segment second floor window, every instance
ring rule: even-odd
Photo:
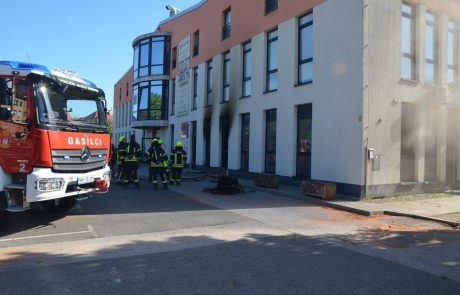
[[[206,104],[204,105],[208,106],[211,105],[212,83],[212,60],[210,61],[208,61],[206,65],[206,90],[207,88],[206,95]]]
[[[266,91],[268,92],[272,91],[276,91],[278,87],[278,30],[275,30],[268,33],[267,44],[267,62],[266,85]]]
[[[197,105],[198,89],[198,69],[197,67],[193,69],[193,89],[192,106],[192,110],[193,110],[197,109]]]
[[[425,81],[428,83],[435,83],[437,80],[437,32],[436,34],[437,28],[437,16],[430,12],[426,12],[426,30],[425,35],[426,33],[425,46]]]
[[[222,39],[226,39],[230,37],[231,31],[231,9],[229,8],[223,12],[223,26],[222,35]]]
[[[177,47],[175,47],[173,48],[172,59],[172,69],[175,69],[177,65]]]
[[[228,52],[224,54],[223,75],[223,94],[222,98],[223,102],[225,102],[229,101],[230,97],[230,53]]]
[[[169,114],[174,115],[175,113],[175,103],[176,89],[175,91],[176,85],[176,80],[174,79],[172,79],[172,83],[171,96],[171,113]]]
[[[197,56],[199,53],[199,31],[196,31],[193,36],[193,56]]]
[[[402,7],[402,54],[401,75],[403,79],[414,80],[416,79],[415,74],[415,15],[415,9],[413,6],[403,2]]]
[[[265,14],[267,14],[277,9],[278,9],[278,0],[265,0]]]
[[[298,57],[299,61],[298,70],[298,84],[304,84],[309,83],[313,81],[313,15],[310,13],[299,19],[299,49]]]
[[[458,35],[459,31],[457,22],[449,21],[448,26],[448,34],[447,65],[448,66],[447,73],[447,80],[449,84],[457,84],[456,82],[458,79]]]
[[[243,79],[242,96],[244,97],[248,97],[250,96],[252,91],[251,87],[252,71],[252,53],[251,42],[250,42],[243,44]]]

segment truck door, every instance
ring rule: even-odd
[[[0,164],[4,172],[9,174],[14,173],[30,173],[32,169],[33,142],[33,138],[30,132],[30,120],[33,109],[31,104],[32,100],[32,93],[30,85],[26,79],[7,77],[0,77]]]

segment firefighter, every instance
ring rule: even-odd
[[[157,180],[158,174],[162,181],[163,189],[167,190],[168,185],[165,173],[163,166],[164,161],[167,161],[167,156],[165,150],[161,146],[161,140],[157,138],[154,138],[150,147],[148,151],[148,159],[150,163],[150,172],[152,184],[154,189],[158,189],[158,184]]]
[[[130,136],[130,141],[126,148],[126,156],[124,162],[124,185],[127,186],[132,179],[136,187],[139,188],[140,186],[139,174],[138,172],[139,166],[139,162],[142,156],[140,145],[136,142],[134,133]]]
[[[114,144],[112,142],[111,145],[111,154],[109,162],[109,166],[111,171],[111,179],[114,179],[115,169],[116,171],[117,154],[117,150]]]
[[[124,162],[126,155],[126,148],[127,146],[126,141],[126,137],[124,136],[120,136],[119,141],[119,142],[116,154],[117,174],[117,178],[116,183],[120,185],[123,181]]]
[[[187,161],[187,157],[186,153],[183,149],[183,145],[182,141],[177,141],[175,147],[172,151],[170,156],[171,162],[171,177],[169,183],[172,184],[180,185],[181,183],[181,179],[183,168],[184,168]]]
[[[169,161],[167,156],[166,156],[163,162],[162,168],[165,176],[166,181],[168,184],[170,177],[170,161]],[[160,146],[164,145],[163,144],[163,142],[160,137],[159,142]]]

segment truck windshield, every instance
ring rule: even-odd
[[[45,81],[41,81],[34,84],[37,109],[37,117],[40,125],[49,125],[64,126],[79,131],[80,129],[100,131],[106,131],[107,125],[102,97],[98,97],[98,93],[93,93],[75,86],[66,86],[62,87]]]

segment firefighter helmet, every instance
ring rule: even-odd
[[[183,147],[183,145],[182,140],[181,142],[180,140],[176,142],[176,147],[179,147],[177,148],[182,147]]]
[[[122,142],[126,140],[126,137],[124,136],[120,136],[119,138],[119,142]]]

